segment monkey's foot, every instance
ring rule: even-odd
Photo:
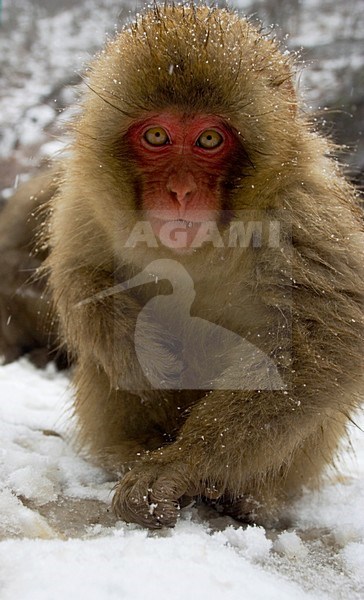
[[[228,495],[224,495],[216,500],[207,499],[207,503],[213,506],[221,514],[230,516],[235,519],[248,524],[258,524],[259,511],[262,506],[260,502],[256,500],[251,496],[241,496],[233,499]]]
[[[207,503],[215,508],[220,514],[232,517],[236,520],[246,524],[262,526],[270,528],[280,526],[283,522],[276,503],[276,498],[271,496],[259,499],[249,494],[233,497],[228,494],[224,494],[216,500],[207,499]],[[287,526],[291,525],[285,515],[284,522]]]
[[[173,527],[176,523],[180,509],[180,500],[183,495],[194,496],[199,493],[191,478],[191,470],[187,465],[180,463],[156,464],[144,464],[134,467],[117,485],[113,501],[113,509],[118,517],[128,522],[134,522],[152,529],[159,529],[164,526]]]

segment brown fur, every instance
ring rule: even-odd
[[[81,117],[77,118],[71,155],[63,164],[64,180],[53,204],[48,267],[55,308],[61,320],[62,334],[77,361],[75,411],[78,417],[82,441],[94,456],[116,473],[125,473],[117,486],[113,504],[118,516],[153,528],[175,525],[181,496],[219,497],[226,511],[249,520],[269,522],[276,508],[303,485],[317,484],[325,466],[330,464],[362,393],[363,317],[363,246],[362,227],[351,189],[330,157],[330,145],[314,133],[297,107],[291,80],[292,65],[289,58],[245,20],[225,10],[187,7],[157,8],[146,12],[114,39],[92,65]],[[246,248],[217,254],[207,245],[194,254],[177,257],[194,279],[196,295],[192,314],[220,324],[252,341],[275,358],[288,389],[272,391],[186,390],[148,390],[139,394],[118,389],[121,377],[135,384],[143,378],[134,350],[134,325],[144,303],[155,295],[155,288],[107,296],[82,304],[84,300],[135,274],[155,259],[173,257],[168,248],[126,250],[120,242],[120,234],[139,218],[134,210],[139,204],[135,168],[128,155],[124,134],[136,118],[171,107],[186,113],[217,114],[232,124],[250,161],[234,166],[234,187],[229,192],[229,204],[234,211],[250,209],[263,221],[273,211],[279,211],[282,229],[287,235],[282,248]],[[161,371],[171,366],[161,346]],[[232,367],[229,372],[230,381],[239,381],[240,371]]]
[[[41,225],[44,218],[41,207],[49,201],[57,188],[54,173],[46,172],[23,185],[7,203],[0,213],[0,355],[5,363],[10,362],[26,353],[37,366],[44,366],[49,360],[58,356],[60,366],[64,363],[57,351],[58,338],[56,333],[57,329],[50,315],[50,302],[45,293],[45,281],[35,277],[37,270],[47,256],[47,248],[39,243]]]

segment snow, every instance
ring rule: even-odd
[[[299,91],[315,107],[332,102],[338,104],[338,91],[343,89],[355,80],[354,71],[360,72],[363,64],[363,37],[364,13],[360,0],[348,0],[342,4],[329,0],[302,0],[286,2],[268,2],[264,0],[237,0],[236,4],[249,14],[254,13],[267,25],[272,26],[277,33],[284,31],[290,32],[284,37],[290,50],[298,50],[301,57],[299,63],[305,67],[299,74]],[[275,20],[271,20],[273,14]]]
[[[3,590],[2,600],[11,600],[15,598],[45,600],[51,598],[67,598],[71,600],[86,597],[90,600],[104,598],[141,600],[159,598],[172,598],[178,599],[193,598],[202,593],[212,600],[222,598],[239,600],[243,597],[259,600],[273,599],[282,600],[294,598],[303,599],[309,597],[295,585],[283,580],[275,587],[275,577],[250,563],[229,548],[223,548],[203,530],[187,531],[182,525],[173,537],[149,538],[145,532],[116,531],[113,536],[87,541],[70,540],[65,542],[56,541],[46,542],[25,541],[20,545],[14,541],[7,542],[6,554],[2,561],[3,569],[13,573]],[[20,579],[14,567],[14,553],[22,572]]]
[[[26,145],[30,145],[36,140],[40,130],[51,124],[54,120],[56,115],[54,110],[49,105],[40,105],[31,108],[27,111],[23,119],[20,133],[18,138],[20,143]]]
[[[71,600],[85,596],[90,600],[128,600],[196,597],[201,594],[212,600],[217,599],[281,600],[362,598],[364,591],[364,514],[361,506],[364,493],[364,433],[358,428],[352,428],[352,442],[357,458],[343,450],[338,474],[315,493],[306,492],[291,510],[290,517],[293,525],[287,530],[273,531],[251,526],[244,527],[206,507],[191,506],[181,510],[181,518],[174,530],[150,532],[138,526],[117,521],[110,510],[113,482],[103,470],[92,465],[76,452],[74,441],[75,425],[71,414],[72,392],[69,373],[58,373],[51,363],[45,370],[38,370],[24,358],[0,369],[0,600]]]
[[[274,549],[278,552],[285,555],[290,558],[298,558],[302,559],[306,557],[308,553],[307,547],[303,544],[296,532],[292,531],[285,531],[280,534],[277,539],[274,545]]]

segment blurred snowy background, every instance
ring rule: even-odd
[[[35,168],[44,157],[54,154],[61,146],[63,122],[68,118],[71,106],[77,98],[76,86],[89,59],[101,46],[107,35],[112,35],[142,4],[131,0],[3,0],[0,33],[0,192],[5,198],[11,193],[10,189]],[[306,101],[307,110],[315,109],[321,127],[339,143],[349,145],[343,160],[349,164],[351,176],[363,184],[364,162],[364,74],[363,70],[364,46],[364,0],[349,0],[339,3],[334,0],[239,0],[235,4],[245,14],[261,20],[266,27],[275,26],[276,34],[289,49],[300,51],[300,70],[298,86]]]
[[[91,600],[153,600],[197,598],[203,595],[212,600],[305,600],[358,600],[364,598],[364,432],[352,426],[352,446],[356,453],[356,459],[343,448],[339,472],[314,494],[306,493],[290,512],[291,526],[288,530],[270,531],[254,527],[243,528],[232,520],[200,507],[185,508],[175,530],[153,533],[114,520],[109,508],[113,484],[105,473],[78,457],[69,442],[68,433],[73,426],[66,410],[72,396],[67,372],[57,373],[52,365],[39,371],[25,359],[0,368],[0,600],[76,600],[84,596]],[[7,199],[19,182],[27,178],[44,159],[55,154],[64,144],[64,125],[74,109],[82,73],[91,56],[141,4],[110,0],[2,0],[0,35],[0,198]],[[300,51],[302,69],[297,86],[306,100],[307,110],[316,109],[320,126],[336,140],[350,147],[344,158],[350,165],[351,177],[364,180],[364,73],[364,0],[257,0],[253,2],[239,1],[243,13],[260,18],[267,27],[277,23],[277,34],[290,49]]]

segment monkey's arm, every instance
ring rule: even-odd
[[[120,378],[125,371],[131,377],[140,377],[140,372],[132,374],[133,365],[138,368],[138,362],[133,359],[133,338],[136,319],[141,309],[137,301],[132,296],[125,294],[112,295],[101,298],[97,296],[112,288],[116,283],[112,274],[106,271],[97,270],[90,266],[76,268],[74,263],[69,266],[62,264],[52,252],[50,258],[51,263],[50,282],[55,300],[62,333],[70,352],[83,362],[89,362],[101,366],[109,378],[112,387],[117,388],[120,382]]]
[[[335,425],[338,415],[332,410],[318,405],[316,410],[306,409],[303,396],[300,406],[298,401],[279,392],[266,392],[250,394],[219,391],[208,395],[193,408],[176,442],[152,453],[144,462],[129,472],[119,484],[113,504],[117,514],[126,521],[134,521],[152,528],[175,525],[178,514],[178,501],[184,495],[192,496],[200,495],[213,498],[226,494],[235,499],[239,494],[248,496],[269,478],[274,480],[283,469],[287,469],[294,458],[295,453],[311,438],[316,438],[318,453],[324,429],[330,426],[331,419]],[[323,448],[323,452],[329,452],[330,448]]]
[[[263,391],[232,391],[216,390],[209,393],[192,408],[176,442],[152,453],[145,461],[126,475],[119,485],[114,501],[115,510],[122,518],[156,528],[166,525],[173,526],[178,515],[178,500],[184,495],[202,495],[208,497],[249,495],[264,488],[268,481],[272,489],[284,486],[284,477],[299,455],[307,453],[296,487],[310,477],[317,478],[324,465],[330,461],[345,430],[345,422],[359,401],[357,396],[358,384],[357,375],[360,371],[362,340],[359,324],[361,299],[352,294],[350,313],[357,316],[357,323],[343,312],[349,305],[350,296],[338,293],[330,298],[324,295],[307,298],[308,290],[298,289],[293,302],[296,312],[293,316],[292,345],[292,363],[283,370],[283,378],[287,385],[287,390]],[[318,317],[326,313],[326,320]],[[332,309],[331,313],[327,310],[328,303]]]
[[[155,378],[165,380],[178,374],[181,368],[179,362],[163,344],[163,337],[156,322],[149,321],[143,324],[143,338],[138,337],[138,358],[135,349],[135,326],[142,309],[139,302],[132,294],[115,290],[116,280],[110,272],[98,270],[90,267],[77,268],[71,267],[59,269],[58,261],[51,256],[54,264],[50,276],[50,280],[64,337],[67,341],[70,352],[75,354],[80,365],[93,364],[104,369],[112,388],[144,393],[151,389],[151,384],[144,374],[139,361],[145,366],[150,363]],[[125,274],[124,279],[129,279]]]

